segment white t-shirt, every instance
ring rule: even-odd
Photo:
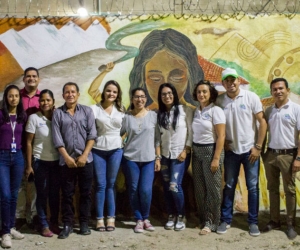
[[[172,124],[174,117],[174,106],[170,111],[169,122],[170,120],[170,127],[168,130],[160,126],[160,133],[161,137],[160,141],[161,149],[161,154],[167,158],[176,159],[183,150],[185,146],[192,146],[192,128],[191,126],[193,114],[193,109],[187,106],[179,105],[179,114],[176,126],[176,130],[173,129]]]
[[[220,106],[223,110],[225,114],[226,120],[226,139],[229,143],[229,146],[232,151],[237,154],[247,153],[255,144],[257,135],[257,131],[256,120],[255,115],[263,111],[262,104],[258,96],[254,93],[246,90],[240,89],[240,93],[235,99],[231,99],[226,93],[219,95],[216,101],[216,105]]]
[[[29,116],[26,126],[26,132],[30,133],[35,134],[33,142],[33,156],[38,159],[45,161],[55,161],[59,159],[59,154],[53,143],[52,136],[51,121],[46,118],[39,110],[38,112]]]
[[[105,151],[116,149],[122,147],[122,139],[120,135],[121,125],[122,127],[122,121],[124,117],[124,113],[117,110],[116,106],[113,106],[111,114],[108,114],[103,108],[100,103],[99,104],[93,105],[91,107],[93,111],[95,119],[97,133],[97,137],[93,148]]]
[[[216,131],[215,130],[214,125],[219,124],[226,124],[226,120],[225,115],[223,111],[220,107],[216,106],[212,103],[205,108],[204,107],[202,111],[198,108],[195,110],[192,124],[193,136],[193,141],[194,143],[203,144],[208,144],[215,143],[217,139]]]
[[[269,136],[269,140],[268,147],[275,149],[288,149],[297,148],[299,139],[300,121],[300,105],[297,104],[289,100],[285,105],[278,109],[275,105],[271,106],[266,109],[266,119],[268,123]]]

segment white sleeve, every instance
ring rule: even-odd
[[[226,118],[224,112],[220,107],[216,106],[214,106],[212,110],[212,116],[213,116],[212,120],[214,125],[219,124],[226,124]]]
[[[29,133],[35,134],[36,130],[36,123],[34,118],[37,116],[34,114],[33,114],[29,116],[26,126],[25,131]]]

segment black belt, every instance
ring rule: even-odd
[[[270,151],[275,154],[282,154],[284,155],[294,153],[297,151],[297,148],[287,149],[273,149],[268,147],[267,150]]]

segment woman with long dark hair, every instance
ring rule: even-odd
[[[120,132],[124,115],[124,108],[122,104],[122,92],[120,86],[116,81],[110,80],[105,85],[101,97],[101,101],[97,104],[91,106],[94,114],[97,132],[97,138],[92,151],[94,162],[94,174],[96,182],[96,190],[95,194],[96,202],[96,216],[97,218],[96,231],[111,231],[115,230],[115,184],[121,161],[123,152],[122,145],[122,139],[120,135]],[[107,206],[107,225],[105,228],[104,219],[104,206],[105,202]]]
[[[182,181],[185,171],[185,166],[188,165],[186,161],[189,163],[192,140],[192,133],[191,126],[193,111],[190,107],[180,105],[178,95],[175,87],[169,83],[165,83],[160,85],[158,93],[158,102],[159,106],[158,115],[158,123],[160,130],[160,142],[162,158],[161,163],[161,171],[163,178],[163,184],[165,200],[168,216],[168,220],[165,226],[165,229],[173,229],[177,231],[185,229],[185,209],[184,194],[182,188]]]
[[[41,235],[45,237],[52,237],[53,233],[58,234],[60,233],[58,222],[60,203],[60,190],[61,184],[60,180],[61,178],[59,162],[59,154],[52,141],[52,130],[51,126],[55,100],[52,91],[47,89],[45,89],[40,92],[39,102],[40,106],[40,111],[29,116],[26,127],[26,139],[27,145],[26,150],[27,158],[26,177],[28,178],[31,174],[34,175],[34,180],[37,194],[36,203],[36,208],[40,223]],[[49,200],[49,206],[51,215],[50,220],[50,227],[47,219],[47,200]]]
[[[1,246],[4,248],[10,248],[12,245],[11,239],[23,239],[24,235],[15,230],[15,217],[18,192],[24,171],[24,160],[21,148],[22,143],[21,143],[24,124],[26,121],[26,114],[24,111],[19,88],[15,85],[10,85],[6,87],[3,96],[3,105],[0,111],[0,188],[1,206],[2,228],[2,237]]]
[[[216,231],[219,224],[220,218],[221,194],[222,166],[224,158],[224,154],[223,149],[225,137],[225,125],[226,121],[224,112],[220,107],[213,105],[218,95],[218,93],[214,86],[208,81],[200,81],[196,86],[193,93],[194,100],[198,101],[200,105],[195,111],[192,125],[193,133],[193,150],[192,167],[195,191],[196,202],[200,219],[200,235],[204,235],[208,234],[212,231]]]
[[[134,229],[135,233],[142,233],[144,230],[151,231],[155,230],[148,219],[149,217],[152,195],[152,190],[154,175],[154,171],[160,171],[160,148],[154,144],[158,140],[157,115],[154,111],[150,111],[144,107],[147,101],[145,90],[141,88],[136,88],[131,91],[131,109],[125,116],[122,124],[121,135],[127,133],[127,139],[124,148],[124,155],[125,165],[124,170],[129,192],[130,202],[134,215],[136,221],[136,225]]]

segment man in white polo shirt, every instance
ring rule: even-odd
[[[300,119],[300,105],[297,104],[289,100],[288,96],[290,91],[287,80],[283,78],[277,78],[271,81],[270,87],[271,93],[275,101],[274,105],[266,109],[266,117],[268,124],[268,148],[263,158],[267,177],[270,203],[270,221],[263,230],[263,232],[268,232],[274,229],[280,229],[280,197],[279,193],[280,179],[280,172],[281,174],[286,199],[287,223],[287,237],[290,239],[294,239],[297,235],[297,234],[294,228],[295,224],[296,202],[295,177],[295,173],[300,170],[300,150],[299,141]]]
[[[223,109],[226,117],[226,135],[224,148],[225,150],[224,169],[225,185],[223,191],[223,200],[221,208],[221,223],[217,229],[217,233],[222,234],[226,233],[232,222],[234,196],[241,165],[243,163],[248,193],[248,214],[249,234],[252,236],[257,236],[261,234],[258,228],[259,190],[258,184],[259,180],[259,164],[260,154],[267,127],[263,112],[262,104],[258,96],[254,93],[240,88],[240,79],[235,69],[227,68],[222,73],[222,84],[227,92],[217,97],[216,104]]]

